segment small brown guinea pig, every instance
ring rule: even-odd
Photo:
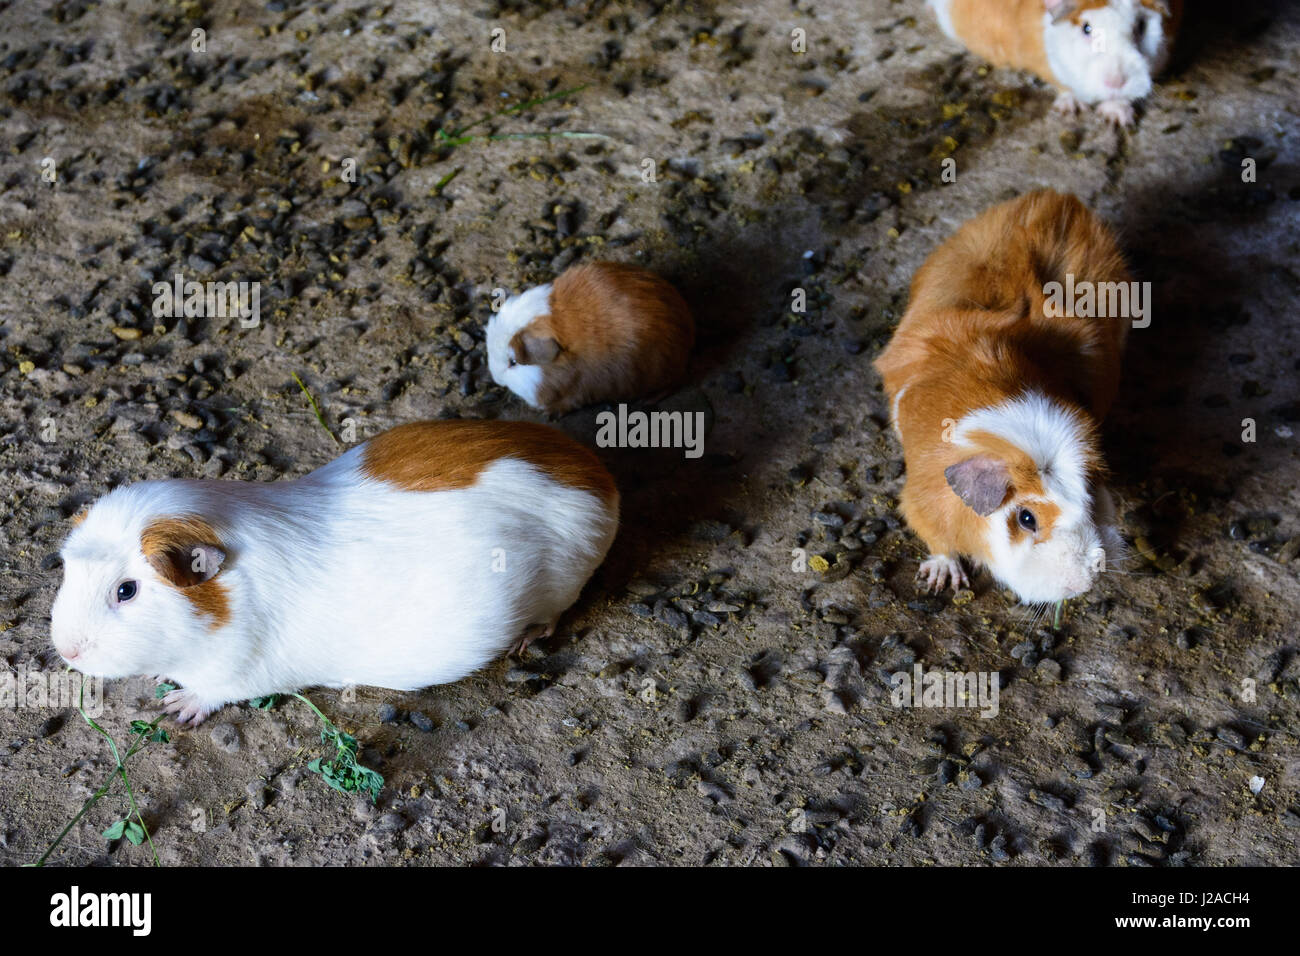
[[[966,584],[963,557],[985,566],[1026,604],[1057,602],[1085,593],[1122,550],[1112,499],[1101,481],[1105,473],[1099,445],[1099,426],[1117,393],[1122,352],[1131,315],[1133,286],[1111,229],[1073,196],[1043,189],[995,206],[964,225],[929,257],[913,279],[908,307],[888,347],[876,361],[904,450],[906,479],[899,503],[908,523],[930,549],[920,573],[932,589]],[[1094,293],[1091,306],[1081,297],[1066,304],[1058,298],[1061,287]]]
[[[665,391],[683,380],[695,335],[691,311],[673,286],[661,277],[637,267],[608,261],[572,266],[553,282],[509,298],[489,321],[485,337],[492,378],[534,407],[555,415],[602,401],[637,399]]]

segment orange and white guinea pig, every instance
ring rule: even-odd
[[[1081,104],[1095,105],[1099,113],[1116,125],[1130,125],[1134,119],[1133,103],[1151,93],[1153,82],[1167,64],[1182,15],[1182,0],[928,0],[944,32],[993,64],[1031,71],[1061,89],[1055,108],[1070,115],[1078,111]]]
[[[529,423],[464,420],[406,424],[383,433],[297,480],[273,482],[186,480],[145,481],[117,488],[95,502],[63,544],[64,578],[52,608],[52,642],[67,663],[89,675],[111,678],[158,673],[182,685],[163,700],[180,722],[198,723],[225,704],[310,686],[370,685],[405,690],[458,680],[514,646],[549,634],[603,559],[617,531],[619,496],[612,478],[594,454],[553,427]]]
[[[657,275],[636,267],[608,262],[574,265],[553,282],[509,298],[487,324],[486,338],[489,366],[493,379],[534,407],[557,415],[593,403],[641,398],[666,391],[682,381],[694,340],[694,324],[689,308],[671,284]]]
[[[1055,602],[1082,595],[1123,552],[1113,502],[1104,486],[1098,427],[1116,396],[1129,317],[1083,318],[1082,313],[1109,310],[1061,304],[1051,283],[1106,290],[1101,284],[1131,281],[1112,231],[1074,196],[1043,190],[994,206],[960,228],[927,259],[912,281],[909,305],[891,342],[876,361],[906,458],[906,477],[900,503],[907,522],[930,549],[920,571],[930,589],[967,584],[961,557],[982,565],[1026,604]]]

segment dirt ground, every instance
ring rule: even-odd
[[[626,449],[603,452],[623,491],[623,525],[611,556],[554,638],[458,683],[416,693],[309,691],[314,703],[362,741],[362,760],[387,778],[377,803],[328,789],[306,764],[323,753],[314,716],[292,699],[266,711],[234,705],[131,760],[131,781],[162,864],[762,864],[1191,866],[1300,863],[1300,613],[1299,422],[1300,4],[1192,4],[1177,60],[1127,133],[1051,113],[1052,90],[1021,73],[989,69],[943,37],[921,0],[582,3],[112,2],[0,3],[0,472],[3,476],[0,659],[13,673],[60,670],[48,639],[60,544],[78,507],[121,482],[173,476],[276,481],[303,475],[339,453],[291,377],[300,374],[334,431],[353,421],[358,442],[398,422],[441,416],[536,418],[488,377],[482,339],[493,289],[518,291],[583,258],[641,262],[675,279],[695,308],[701,335],[690,386],[664,404],[708,413],[706,455]],[[1122,398],[1105,434],[1133,560],[1048,628],[984,577],[958,596],[926,597],[912,580],[923,549],[895,513],[903,466],[871,364],[903,311],[910,274],[955,226],[992,203],[1043,185],[1075,192],[1113,224],[1156,301],[1150,327],[1131,334]],[[114,766],[106,744],[73,709],[13,704],[0,709],[0,861],[36,859]],[[151,285],[180,271],[188,278],[261,281],[261,324],[153,316]],[[1000,713],[891,706],[888,677],[912,668],[1000,672]],[[145,865],[150,850],[99,836],[125,806],[117,791],[96,805],[51,859],[58,864]],[[122,741],[133,718],[152,718],[153,683],[144,677],[109,683],[101,725]],[[470,132],[531,135],[450,145],[438,136],[523,101],[576,88],[580,91],[478,125]],[[594,409],[557,423],[594,444]],[[807,53],[791,51],[794,29],[806,30]]]

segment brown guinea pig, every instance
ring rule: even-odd
[[[1134,315],[1147,316],[1110,229],[1074,196],[1043,190],[992,207],[963,226],[928,258],[913,280],[909,305],[888,347],[876,361],[905,454],[906,480],[899,502],[907,522],[930,549],[920,572],[931,589],[966,584],[961,558],[985,566],[1026,604],[1057,602],[1085,593],[1123,550],[1112,501],[1101,481],[1105,473],[1099,445],[1099,425],[1116,395],[1126,330]]]
[[[657,275],[636,267],[608,261],[572,266],[555,281],[509,298],[489,321],[486,336],[489,367],[494,380],[537,408],[555,415],[598,402],[636,399],[666,391],[683,380],[694,339],[694,324],[689,308],[671,284]]]

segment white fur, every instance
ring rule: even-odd
[[[1164,69],[1170,54],[1171,39],[1159,14],[1135,0],[1110,0],[1107,7],[1086,11],[1084,18],[1093,31],[1085,36],[1081,26],[1066,18],[1054,24],[1050,12],[1043,15],[1044,43],[1048,62],[1058,82],[1072,92],[1079,101],[1088,104],[1110,103],[1109,112],[1131,117],[1131,110],[1125,111],[1123,106],[1146,97],[1152,90],[1154,77]],[[1115,87],[1106,82],[1112,76],[1122,79],[1122,85]]]
[[[1083,426],[1075,413],[1032,390],[995,406],[978,409],[961,418],[954,431],[954,441],[960,446],[969,445],[972,433],[983,432],[1001,437],[1026,452],[1038,468],[1046,499],[1059,507],[1060,513],[1047,539],[1013,541],[1007,525],[1008,514],[1026,506],[1033,510],[1034,498],[1016,497],[986,519],[991,553],[990,570],[1002,584],[1013,589],[1024,603],[1054,602],[1080,595],[1092,587],[1099,573],[1119,558],[1114,549],[1120,540],[1112,508],[1095,505],[1087,474]],[[1099,489],[1108,505],[1110,495]]]
[[[488,322],[486,337],[489,369],[495,382],[507,388],[533,407],[538,407],[538,393],[543,383],[543,368],[535,365],[509,365],[508,345],[515,334],[541,316],[549,313],[552,285],[548,283],[528,290],[507,300]]]
[[[406,690],[457,680],[503,653],[533,624],[553,625],[604,558],[617,529],[617,504],[557,482],[527,462],[504,458],[489,465],[469,488],[432,492],[407,491],[360,474],[360,446],[300,480],[270,483],[226,481],[150,481],[119,488],[99,500],[63,546],[65,577],[52,610],[52,637],[61,654],[79,648],[74,667],[105,678],[158,672],[182,684],[198,718],[229,702],[311,686],[371,685]],[[214,630],[181,593],[158,579],[140,551],[140,531],[155,517],[187,513],[200,515],[216,529],[229,554],[217,577],[230,597],[231,621]],[[140,582],[136,598],[118,606],[113,599],[119,581],[129,578]]]
[[[892,405],[892,422],[896,433],[901,441],[902,435],[901,428],[899,422],[899,415],[902,398],[907,391],[910,385],[906,385],[898,391],[894,398]]]
[[[934,11],[937,20],[944,33],[949,37],[956,40],[960,40],[956,33],[951,17],[951,0],[928,0],[929,5]]]

